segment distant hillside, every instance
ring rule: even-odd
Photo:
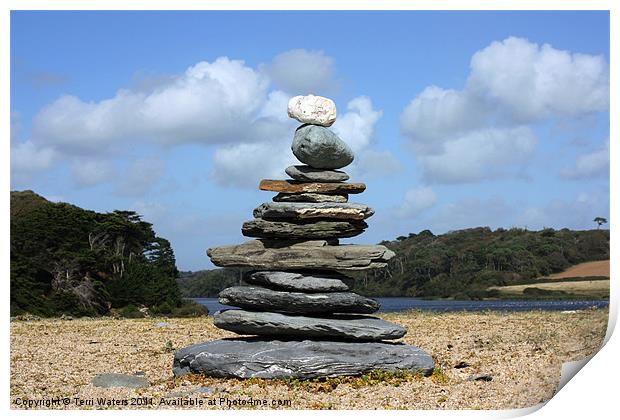
[[[356,292],[370,296],[406,296],[432,298],[478,299],[492,297],[500,297],[497,292],[486,290],[491,286],[503,286],[524,283],[528,281],[562,271],[568,267],[582,262],[609,259],[609,230],[595,230],[581,231],[545,229],[541,231],[530,231],[522,229],[498,229],[493,231],[485,226],[435,235],[427,230],[381,243],[397,253],[385,269],[350,274],[355,278],[351,288]],[[239,282],[239,271],[218,269],[187,273],[179,282],[183,296],[217,296],[219,290]],[[560,297],[570,298],[569,294]]]
[[[156,236],[150,223],[141,220],[141,216],[131,211],[116,211],[104,214],[82,209],[68,203],[53,203],[31,191],[14,191],[10,193],[11,255],[10,301],[11,316],[26,313],[48,316],[61,314],[84,315],[96,315],[109,313],[110,309],[125,307],[129,305],[144,305],[167,312],[181,303],[180,293],[175,280],[177,272],[173,250],[167,240]]]

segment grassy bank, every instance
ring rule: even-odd
[[[17,409],[16,399],[71,398],[66,408],[102,408],[76,405],[74,398],[85,400],[100,398],[126,399],[152,397],[154,404],[143,406],[110,406],[110,408],[175,408],[179,405],[159,405],[162,400],[172,402],[182,395],[203,400],[216,399],[216,404],[204,408],[227,409],[226,401],[249,398],[290,401],[279,408],[306,409],[366,409],[381,408],[404,409],[504,409],[531,406],[550,399],[556,390],[562,363],[587,357],[597,351],[605,334],[608,314],[606,308],[573,312],[467,313],[435,313],[415,311],[383,314],[379,317],[407,326],[409,332],[401,341],[419,346],[429,352],[436,361],[437,370],[432,376],[425,378],[413,375],[391,376],[371,375],[361,378],[320,381],[297,381],[233,380],[210,378],[197,375],[173,378],[171,368],[174,350],[195,343],[235,335],[215,328],[211,318],[83,319],[66,320],[54,319],[11,322],[11,406]],[[90,382],[95,375],[107,372],[133,374],[140,371],[152,383],[149,387],[136,390],[116,388],[108,389],[96,388]],[[212,387],[209,393],[189,393],[201,386]],[[489,381],[471,381],[474,375],[488,375]]]

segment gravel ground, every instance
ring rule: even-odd
[[[410,376],[387,379],[350,378],[313,382],[215,379],[193,374],[174,379],[171,370],[174,350],[191,344],[235,335],[215,328],[210,317],[187,319],[150,318],[146,319],[75,319],[15,320],[11,322],[11,408],[22,409],[27,403],[33,408],[91,409],[195,408],[304,409],[504,409],[528,407],[549,400],[557,388],[562,362],[585,358],[598,350],[605,334],[608,315],[607,308],[572,312],[548,312],[540,311],[509,313],[488,312],[468,313],[436,313],[415,311],[379,314],[381,318],[405,325],[409,332],[401,341],[421,347],[432,355],[437,365],[436,373],[429,377]],[[91,384],[92,377],[100,373],[134,374],[141,371],[151,385],[142,389],[98,388]],[[254,405],[242,404],[249,399],[266,400],[266,404]],[[473,375],[490,375],[491,381],[471,380]]]

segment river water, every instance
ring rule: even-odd
[[[482,311],[486,310],[501,311],[516,311],[545,310],[558,311],[579,310],[594,307],[602,308],[609,306],[609,301],[605,300],[579,301],[554,301],[522,300],[518,301],[506,300],[493,300],[477,301],[455,300],[425,300],[416,298],[404,297],[380,297],[375,299],[381,303],[381,307],[378,312],[394,312],[415,309],[444,312],[449,311]],[[222,309],[231,309],[232,307],[219,304],[217,298],[193,298],[191,299],[207,307],[210,314]]]

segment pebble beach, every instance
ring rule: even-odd
[[[529,407],[549,400],[555,394],[559,381],[562,362],[584,359],[600,349],[607,327],[608,309],[593,309],[578,311],[483,312],[437,313],[418,311],[379,314],[379,318],[405,326],[409,331],[399,342],[420,346],[432,356],[436,367],[432,376],[408,375],[400,377],[356,377],[308,381],[218,379],[195,374],[174,377],[171,370],[174,351],[187,345],[236,335],[213,327],[212,317],[189,318],[99,319],[15,319],[10,323],[11,345],[10,405],[14,409],[338,409],[511,409]],[[104,389],[93,384],[94,377],[108,373],[132,375],[148,384],[140,388],[113,387]]]

